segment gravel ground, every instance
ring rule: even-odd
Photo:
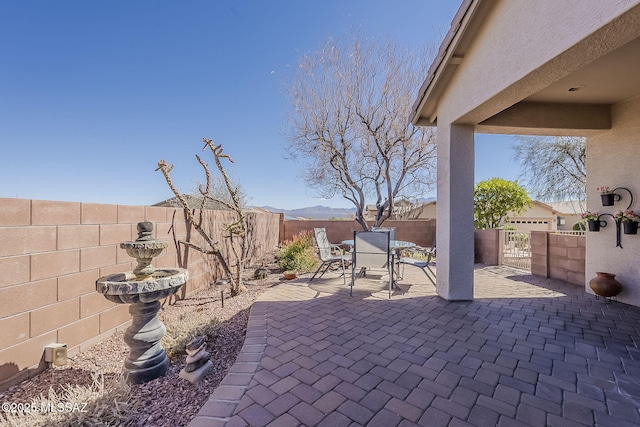
[[[267,265],[270,273],[266,279],[248,279],[245,283],[247,290],[238,296],[231,298],[226,297],[222,309],[219,291],[209,288],[203,289],[191,294],[185,299],[163,308],[159,314],[173,315],[185,311],[198,310],[205,316],[217,317],[221,322],[217,338],[207,346],[213,366],[198,383],[192,384],[178,377],[179,372],[185,365],[184,358],[172,363],[166,376],[140,385],[131,385],[130,403],[134,408],[134,420],[126,426],[173,427],[187,425],[203,405],[233,364],[244,342],[249,311],[252,304],[261,293],[284,280],[275,265]],[[30,402],[41,394],[46,396],[51,386],[58,392],[64,384],[79,385],[91,384],[91,373],[100,372],[112,376],[121,372],[123,362],[128,353],[128,348],[123,341],[123,333],[119,332],[70,359],[66,366],[48,369],[31,379],[0,394],[0,400],[4,402]],[[247,268],[245,273],[252,276],[254,268]]]

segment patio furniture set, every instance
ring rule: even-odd
[[[389,298],[391,298],[392,289],[397,286],[397,281],[402,279],[405,264],[420,268],[435,287],[435,273],[431,268],[435,255],[435,244],[430,248],[422,248],[411,242],[395,239],[395,228],[384,228],[380,227],[367,231],[354,231],[354,238],[342,241],[340,245],[330,243],[327,237],[325,228],[314,228],[314,235],[320,258],[322,262],[310,280],[315,279],[319,272],[321,278],[331,266],[339,263],[342,270],[343,281],[346,287],[346,272],[348,263],[351,263],[350,295],[352,295],[354,284],[357,278],[365,276],[368,269],[386,269],[389,279]],[[420,258],[414,257],[411,253],[420,253],[424,256]],[[349,251],[344,251],[343,246],[350,247]]]

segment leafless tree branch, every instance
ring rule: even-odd
[[[240,291],[242,274],[248,250],[247,223],[239,193],[238,187],[234,187],[220,159],[226,159],[233,163],[233,159],[223,152],[222,145],[214,145],[212,140],[203,138],[204,145],[203,151],[209,150],[213,155],[216,166],[223,180],[231,201],[212,196],[212,179],[209,167],[198,154],[196,158],[205,173],[205,185],[199,184],[200,198],[188,197],[177,189],[172,180],[171,173],[173,166],[162,160],[158,162],[158,170],[162,172],[169,187],[178,200],[188,220],[205,242],[205,246],[197,246],[190,242],[179,242],[185,245],[205,254],[212,255],[218,260],[231,284],[231,295],[237,295]],[[218,242],[214,241],[204,226],[205,219],[204,215],[208,199],[235,212],[235,221],[224,226],[227,233],[224,237],[230,240],[229,246],[233,256],[231,261],[227,260],[220,248]]]
[[[365,230],[370,228],[364,217],[367,198],[374,198],[378,209],[378,214],[372,226],[379,226],[392,214],[395,200],[401,197],[414,197],[425,194],[435,185],[435,135],[432,129],[415,128],[408,119],[415,92],[425,75],[428,58],[424,48],[419,54],[402,48],[392,41],[376,42],[356,33],[343,40],[329,40],[320,50],[306,54],[301,58],[295,76],[285,86],[292,108],[287,118],[284,134],[288,141],[288,155],[301,163],[306,184],[317,191],[320,196],[328,198],[340,195],[356,206],[356,219]]]

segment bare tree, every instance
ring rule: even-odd
[[[516,158],[519,162],[521,169],[521,178],[525,187],[534,198],[544,201],[551,201],[586,200],[586,142],[584,137],[554,137],[516,136],[518,143],[512,146]]]
[[[200,190],[206,184],[200,179],[194,180],[195,184],[183,194],[190,206],[203,206],[207,209],[220,210],[229,210],[228,205],[233,204],[233,200],[228,191],[227,184],[222,176],[211,176],[210,193],[206,198],[202,195]],[[228,177],[231,187],[236,189],[240,205],[243,208],[249,205],[250,197],[243,187],[240,181],[230,176]],[[169,206],[172,207],[182,208],[182,204],[178,198],[174,197],[164,202]],[[224,204],[216,202],[222,200]]]
[[[178,200],[188,221],[202,237],[205,243],[204,247],[199,246],[183,241],[181,243],[203,253],[215,256],[222,267],[231,285],[231,296],[239,295],[243,270],[248,250],[248,242],[247,223],[239,195],[239,189],[233,185],[220,159],[226,159],[233,163],[232,157],[223,153],[222,145],[214,145],[211,139],[203,139],[204,144],[203,151],[210,150],[214,157],[215,164],[222,177],[227,193],[224,198],[216,198],[212,193],[212,177],[208,165],[196,154],[196,158],[205,172],[205,183],[200,185],[198,198],[183,194],[173,184],[170,173],[173,167],[163,160],[158,162],[158,168],[163,174],[168,185]],[[231,263],[226,259],[218,244],[207,231],[204,226],[206,206],[212,202],[217,205],[223,206],[235,213],[235,221],[229,224],[225,224],[226,237],[230,242],[229,246],[233,256]]]
[[[292,108],[287,118],[285,136],[289,142],[288,154],[302,164],[305,183],[322,197],[329,198],[340,195],[356,206],[356,219],[365,230],[370,228],[364,217],[367,197],[375,199],[377,214],[373,226],[378,226],[392,215],[395,198],[421,195],[433,187],[435,180],[435,135],[432,128],[414,127],[408,119],[415,92],[425,74],[428,56],[425,48],[416,53],[400,47],[391,41],[379,42],[357,35],[348,37],[348,42],[331,39],[318,51],[306,54],[301,59],[295,75],[285,86]]]

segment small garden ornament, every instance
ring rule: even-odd
[[[193,384],[202,378],[202,377],[213,365],[209,359],[210,357],[210,353],[206,351],[206,336],[199,336],[190,341],[186,346],[187,357],[186,360],[186,365],[179,374],[179,377],[187,380]]]
[[[262,263],[262,265],[255,270],[254,273],[254,278],[257,279],[264,279],[268,277],[269,273],[269,272],[264,263]]]

